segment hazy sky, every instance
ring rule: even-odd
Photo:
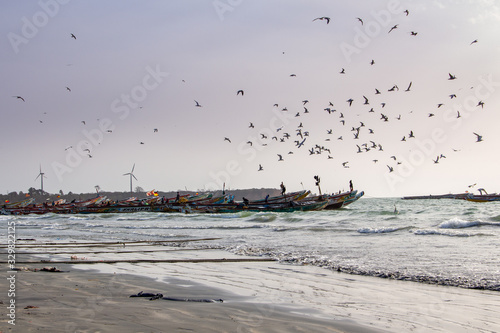
[[[1,50],[0,139],[1,154],[0,193],[40,188],[39,166],[45,174],[44,189],[49,192],[93,192],[96,185],[107,191],[128,191],[128,174],[135,163],[134,184],[148,190],[206,189],[229,188],[279,187],[282,180],[290,191],[304,188],[316,191],[313,175],[319,175],[324,193],[347,189],[349,180],[369,197],[462,192],[474,183],[490,192],[500,191],[499,163],[500,121],[500,3],[496,1],[282,1],[262,0],[136,1],[43,0],[37,1],[2,1],[0,15]],[[478,143],[475,133],[482,135],[483,141]]]

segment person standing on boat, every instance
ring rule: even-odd
[[[352,193],[353,189],[353,185],[352,180],[349,181],[350,190]]]
[[[178,191],[177,190],[177,194],[176,197],[175,202],[178,203],[180,199],[180,195]]]
[[[283,183],[282,181],[280,185],[281,189],[281,195],[284,196],[286,192],[286,188],[284,184]]]

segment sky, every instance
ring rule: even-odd
[[[366,0],[356,1],[199,0],[145,1],[42,0],[38,1],[2,1],[0,5],[0,93],[0,149],[3,157],[0,166],[0,193],[40,188],[40,168],[44,174],[44,191],[53,192],[93,193],[97,185],[104,191],[129,191],[129,172],[134,171],[133,187],[161,191],[189,190],[202,191],[222,189],[277,188],[283,181],[288,191],[307,189],[318,192],[313,176],[320,176],[322,193],[349,189],[349,180],[368,197],[391,197],[466,192],[483,188],[490,192],[500,191],[498,147],[500,115],[500,3],[496,1],[428,1]]]

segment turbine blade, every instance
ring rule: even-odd
[[[132,173],[131,175],[134,179],[138,180]]]

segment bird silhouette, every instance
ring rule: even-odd
[[[451,74],[452,73],[449,73],[449,77],[448,80],[455,80],[456,78],[456,76]]]
[[[19,96],[12,96],[15,98],[22,100],[24,103],[25,101],[25,99],[23,97]]]
[[[243,96],[244,95],[244,91],[242,90],[238,90],[237,93],[237,95],[241,94]]]
[[[326,20],[327,24],[329,24],[330,20],[330,18],[328,17],[317,17],[319,18],[315,18],[313,21],[313,22],[317,20]]]
[[[409,92],[412,84],[412,82],[410,82],[406,90],[405,91],[405,92]]]
[[[249,127],[250,128],[254,128],[254,126],[252,122],[250,122]]]
[[[279,159],[278,161],[284,161],[284,160],[281,154],[277,154],[277,155]]]
[[[482,137],[483,139],[482,135],[476,134],[478,133],[474,133],[472,134],[476,135],[477,139],[476,142],[480,142],[483,141]]]
[[[397,24],[392,27],[391,28],[388,33],[392,32],[394,29],[398,28],[398,24]]]
[[[194,100],[196,104],[195,106],[198,107],[202,107],[202,105],[200,105],[198,101]]]
[[[229,138],[225,137],[224,140],[225,141],[229,141],[227,142],[231,143],[231,140]]]
[[[71,33],[70,37],[75,39],[76,40],[77,39],[75,35],[72,33]]]
[[[357,16],[357,20],[363,25],[364,23],[362,19],[358,17]]]
[[[259,168],[258,171],[263,171],[263,168],[261,164],[259,164]]]

